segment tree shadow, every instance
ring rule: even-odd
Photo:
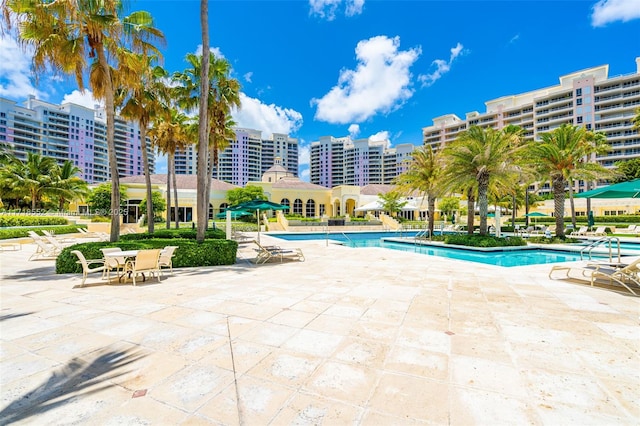
[[[19,271],[13,274],[2,275],[2,279],[23,280],[36,280],[40,281],[45,280],[53,280],[60,279],[60,275],[56,275],[55,270],[55,266],[48,266],[44,267],[32,268]]]
[[[2,321],[20,317],[33,314],[33,312],[25,312],[23,313],[18,313],[2,315],[0,317],[0,322]]]
[[[84,396],[99,392],[115,385],[107,381],[126,374],[124,367],[146,356],[140,353],[129,351],[100,351],[97,357],[90,362],[77,358],[70,360],[66,365],[51,373],[50,377],[43,383],[13,401],[0,412],[0,424],[8,424],[26,419],[63,405],[78,397],[79,391],[84,391]]]

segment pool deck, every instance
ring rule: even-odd
[[[95,273],[81,289],[79,275],[55,275],[53,260],[26,261],[36,245],[24,244],[21,250],[0,252],[0,387],[2,395],[0,424],[96,424],[331,425],[350,424],[373,425],[638,425],[640,421],[640,298],[599,288],[548,279],[551,264],[506,268],[378,248],[353,249],[323,241],[284,241],[261,235],[261,243],[302,248],[307,261],[253,265],[254,245],[242,244],[236,265],[175,270],[173,274],[134,287],[130,284],[101,285]]]

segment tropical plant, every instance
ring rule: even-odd
[[[521,128],[510,126],[500,130],[472,126],[463,133],[452,143],[443,150],[447,159],[447,163],[444,180],[449,188],[465,188],[469,191],[473,188],[477,190],[480,219],[479,233],[485,236],[488,232],[487,219],[489,190],[496,194],[510,193],[512,182],[518,180],[522,172],[521,153],[526,144],[523,140]]]
[[[267,200],[262,187],[257,186],[253,185],[248,185],[243,188],[238,188],[227,191],[227,198],[229,202],[230,206],[235,206],[242,203],[253,200],[257,199],[262,200]]]
[[[198,134],[197,156],[197,207],[198,211],[197,220],[197,242],[203,242],[205,238],[206,230],[208,224],[209,190],[209,186],[212,176],[208,170],[208,144],[210,135],[209,124],[209,93],[208,89],[210,61],[210,57],[206,56],[202,61],[200,76],[199,130]],[[208,17],[208,0],[201,0],[201,24],[202,46],[203,52],[210,52],[210,47]]]
[[[602,134],[597,134],[580,127],[565,123],[551,132],[541,134],[541,141],[531,144],[527,154],[528,160],[536,169],[542,181],[550,180],[554,197],[554,213],[556,224],[556,235],[561,238],[565,238],[564,227],[564,207],[566,186],[569,186],[569,194],[571,202],[573,201],[572,183],[577,179],[591,181],[612,176],[612,172],[592,160],[592,155],[602,152],[608,148],[606,141]],[[572,219],[575,228],[575,213],[572,207]]]
[[[82,171],[70,161],[66,160],[62,166],[58,166],[53,169],[52,174],[53,181],[52,184],[53,188],[51,194],[58,197],[58,206],[59,210],[63,210],[67,201],[71,201],[81,199],[89,193],[87,182],[77,175]]]
[[[153,65],[157,58],[153,56],[132,53],[128,55],[127,70],[137,77],[136,79],[126,79],[127,85],[122,85],[118,94],[124,104],[120,113],[122,117],[137,121],[139,125],[143,167],[145,176],[146,192],[146,199],[152,198],[151,180],[148,155],[146,146],[147,130],[150,123],[163,107],[163,102],[169,98],[169,90],[165,82],[168,73],[162,67]],[[147,218],[155,218],[154,208],[157,204],[153,202],[145,205],[145,209]],[[148,232],[152,234],[154,230],[154,220],[148,220]]]
[[[453,214],[457,211],[459,211],[459,206],[460,200],[456,197],[443,197],[438,204],[438,209],[444,214],[449,215],[449,216]]]
[[[110,216],[110,210],[112,203],[111,201],[112,187],[110,183],[104,183],[97,186],[91,190],[86,199],[87,205],[91,213],[103,216]],[[119,189],[119,196],[120,204],[117,212],[119,215],[126,205],[127,196],[125,187],[121,186]]]
[[[614,181],[616,183],[640,179],[640,159],[629,159],[631,160],[619,161],[614,163],[614,165],[618,174]]]
[[[142,52],[157,51],[151,42],[162,37],[162,33],[152,26],[153,21],[149,13],[142,11],[134,12],[127,16],[123,16],[124,2],[120,0],[81,1],[67,0],[50,1],[46,0],[4,0],[1,6],[6,26],[10,28],[15,24],[18,29],[18,40],[22,45],[33,47],[33,68],[38,75],[49,68],[65,74],[73,74],[80,89],[84,90],[85,71],[89,70],[88,59],[93,62],[89,79],[95,98],[105,100],[106,123],[107,127],[106,137],[112,184],[111,213],[111,242],[119,239],[120,219],[118,215],[119,199],[119,175],[115,143],[115,109],[112,70],[118,66],[113,63],[118,56],[118,50],[124,48]]]
[[[153,205],[151,209],[147,209],[147,198],[143,199],[140,203],[139,207],[141,211],[151,211],[155,214],[160,214],[165,211],[167,206],[164,198],[163,198],[161,193],[157,191],[153,191],[151,198]],[[154,220],[149,220],[150,217],[153,217],[155,221],[155,216],[147,216],[148,225]],[[149,234],[153,234],[153,232],[148,231]]]
[[[51,195],[56,192],[54,184],[55,179],[54,176],[57,164],[53,158],[43,156],[37,153],[28,152],[26,161],[25,162],[14,156],[10,157],[0,173],[0,181],[5,188],[3,192],[12,192],[14,196],[25,199],[30,201],[32,210],[35,210],[44,196]]]
[[[382,207],[384,211],[389,212],[392,217],[396,217],[398,213],[402,211],[403,207],[409,202],[402,199],[402,194],[397,191],[390,191],[386,193],[379,193],[378,196],[382,203]]]
[[[407,171],[399,175],[394,181],[398,186],[397,189],[407,195],[417,190],[422,196],[428,196],[428,221],[429,235],[433,236],[435,208],[436,199],[444,193],[440,180],[442,170],[443,162],[441,151],[433,152],[430,146],[425,146],[414,150]]]

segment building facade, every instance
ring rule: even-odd
[[[636,110],[640,105],[640,58],[636,58],[636,72],[625,75],[609,77],[609,65],[603,65],[561,76],[558,85],[520,94],[506,96],[486,102],[486,112],[482,113],[475,111],[467,113],[463,120],[453,113],[433,118],[433,125],[422,128],[423,143],[437,149],[456,139],[459,134],[474,125],[499,129],[509,125],[516,125],[525,129],[525,137],[532,140],[539,140],[542,133],[549,132],[565,123],[582,126],[589,130],[604,132],[612,149],[605,154],[597,156],[595,160],[606,167],[611,167],[618,161],[640,158],[640,136],[638,129],[634,129],[632,121]],[[586,190],[586,183],[578,182],[576,190]],[[550,188],[546,186],[539,189],[541,193],[549,192]]]
[[[260,130],[241,128],[234,128],[236,138],[219,154],[218,165],[214,170],[213,177],[219,180],[243,187],[248,181],[259,181],[264,173],[277,163],[294,175],[298,175],[298,140],[287,135],[275,133],[269,138],[263,138]],[[195,147],[191,146],[184,151],[178,152],[175,157],[177,174],[196,174],[196,162]]]
[[[388,148],[388,141],[374,141],[367,139],[352,140],[349,136],[337,138],[330,136],[323,136],[317,141],[311,142],[310,169],[311,183],[331,188],[342,185],[352,185],[361,187],[371,184],[389,184],[398,175],[406,170],[407,164],[405,160],[410,158],[415,146],[411,144],[402,144],[392,148]]]
[[[20,159],[26,159],[28,151],[55,158],[60,165],[66,160],[72,161],[81,171],[80,177],[89,183],[105,181],[111,179],[106,138],[106,115],[104,109],[100,108],[93,109],[71,103],[58,105],[36,99],[32,95],[21,105],[8,99],[0,98],[0,143],[6,146]],[[119,175],[124,177],[143,173],[141,144],[138,124],[116,117],[115,128],[115,141]],[[146,148],[148,152],[151,174],[155,169],[155,157],[148,142]]]

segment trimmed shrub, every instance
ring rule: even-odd
[[[107,242],[94,242],[78,244],[65,248],[57,258],[56,263],[56,273],[82,273],[82,267],[77,262],[77,257],[70,251],[79,249],[87,259],[103,259],[103,254],[99,249],[109,247],[119,247],[123,250],[135,250],[163,248],[169,245],[174,245],[180,247],[174,252],[173,268],[226,265],[235,264],[238,244],[232,240],[211,239],[199,243],[193,240],[183,239],[145,239],[145,240],[113,243]]]
[[[496,247],[519,246],[526,246],[527,242],[521,237],[509,237],[499,238],[492,236],[468,235],[447,235],[443,238],[445,243],[455,245],[462,245],[474,247]]]
[[[173,239],[177,238],[182,239],[189,239],[194,240],[196,239],[197,231],[189,228],[180,228],[178,229],[165,229],[155,230],[153,234],[145,233],[125,234],[120,236],[120,240],[127,241],[134,241],[150,239]],[[205,239],[225,239],[226,235],[224,231],[213,228],[208,228],[205,233]]]
[[[32,216],[10,215],[0,215],[0,227],[29,226],[54,225],[67,225],[68,221],[64,217],[52,216]]]
[[[85,228],[86,230],[86,225],[68,225],[64,226],[38,226],[30,227],[10,228],[0,229],[0,239],[20,238],[29,237],[28,231],[34,231],[42,235],[41,230],[53,231],[57,235],[74,233],[78,233],[78,228]]]

